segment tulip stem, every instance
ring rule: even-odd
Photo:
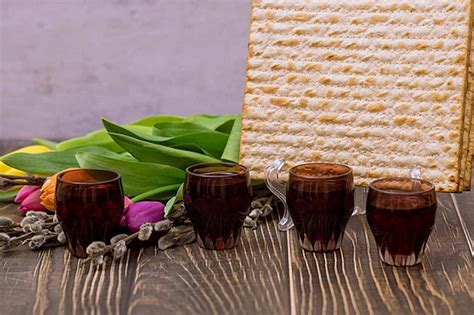
[[[47,177],[37,176],[29,174],[21,176],[22,175],[14,175],[4,174],[0,174],[0,176],[5,177],[3,178],[16,179],[34,180],[40,180],[44,181],[48,178]]]
[[[28,174],[29,175],[20,176],[16,175],[0,174],[0,182],[7,187],[13,186],[28,185],[37,186],[41,186],[46,181],[47,177],[44,177],[32,175]]]
[[[134,202],[138,202],[158,194],[166,191],[173,190],[178,190],[181,185],[182,184],[174,184],[176,185],[171,185],[163,187],[156,188],[152,190],[148,191],[136,196],[131,199]]]

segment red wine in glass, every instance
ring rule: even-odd
[[[367,202],[367,219],[377,245],[380,259],[387,264],[398,266],[410,266],[420,263],[425,249],[426,244],[435,222],[437,204],[434,185],[426,181],[409,178],[387,178],[372,182],[369,186],[369,192]]]
[[[69,249],[74,256],[81,258],[87,257],[86,249],[88,245],[94,241],[102,241],[107,243],[110,239],[120,231],[119,223],[123,209],[123,192],[120,175],[112,171],[97,169],[75,169],[62,172],[58,175],[55,194],[55,204],[57,213],[59,220],[67,239]]]
[[[290,213],[298,233],[301,247],[309,251],[330,251],[338,249],[341,244],[346,226],[354,210],[354,189],[352,171],[350,167],[341,164],[325,163],[309,163],[296,166],[290,169],[289,183],[286,198]]]
[[[187,168],[184,192],[184,198],[185,206],[193,225],[199,245],[207,249],[228,249],[234,247],[238,241],[243,224],[251,202],[251,184],[248,169],[242,165],[227,163],[209,163],[195,165]]]

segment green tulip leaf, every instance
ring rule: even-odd
[[[105,129],[101,129],[90,133],[84,136],[70,139],[64,141],[57,144],[56,149],[60,151],[70,150],[88,146],[95,146],[102,147],[111,151],[118,152],[123,152],[123,148],[116,144],[110,137]],[[134,125],[129,125],[130,129],[138,132],[147,133],[151,134],[152,128],[148,126]]]
[[[160,143],[159,144],[172,147],[180,147],[187,150],[198,152],[193,147],[197,147],[202,152],[207,155],[209,155],[216,158],[220,158],[224,150],[229,138],[228,136],[224,134],[219,132],[210,131],[208,132],[196,132],[173,137],[167,140]],[[190,149],[185,149],[187,145]]]
[[[40,145],[42,145],[52,150],[55,150],[57,145],[57,143],[46,139],[40,138],[33,138],[32,141]]]
[[[201,125],[206,127],[212,130],[218,130],[223,131],[227,130],[230,131],[231,125],[229,129],[229,123],[236,119],[236,114],[220,115],[208,115],[202,114],[200,115],[193,115],[186,118],[186,121]]]
[[[239,162],[240,154],[240,147],[241,125],[241,115],[237,115],[231,131],[226,146],[220,159],[230,161],[237,163]]]
[[[10,167],[32,174],[43,175],[51,175],[61,171],[67,168],[77,168],[79,165],[75,157],[76,153],[79,151],[95,152],[104,155],[114,155],[115,153],[101,147],[96,147],[93,146],[89,147],[84,147],[76,150],[62,151],[54,151],[37,154],[21,153],[17,153],[5,156],[0,160]],[[124,159],[129,159],[125,157],[121,157]]]
[[[168,145],[172,148],[175,148],[183,150],[190,151],[203,154],[209,156],[213,157],[217,157],[209,152],[195,144],[191,143],[180,143],[182,144],[178,144]]]
[[[124,135],[115,133],[110,133],[111,136],[117,144],[130,153],[138,160],[144,162],[148,162],[162,164],[176,167],[182,169],[186,168],[188,166],[199,163],[212,163],[219,162],[220,160],[199,153],[173,148],[163,145],[147,142]]]
[[[226,125],[233,121],[236,117],[236,114],[220,115],[197,114],[186,117],[176,116],[150,116],[135,122],[129,125],[153,126],[158,123],[179,122],[189,122],[197,124],[205,127],[212,130],[225,129],[227,128]]]
[[[105,128],[108,133],[113,133],[125,135],[134,138],[145,141],[152,142],[160,143],[161,142],[169,139],[169,137],[162,137],[151,134],[140,132],[132,129],[127,126],[122,126],[104,118],[102,118],[102,122]]]
[[[129,125],[137,125],[142,126],[153,127],[155,124],[165,122],[172,122],[176,121],[177,122],[185,120],[185,118],[178,116],[149,116],[134,122]]]
[[[230,122],[235,119],[235,115],[224,115],[220,116],[210,115],[193,115],[186,118],[175,116],[150,116],[132,123],[125,125],[134,131],[138,131],[147,134],[151,134],[154,125],[159,124],[186,122],[193,123],[201,126],[207,129],[222,131],[226,131]],[[91,146],[99,146],[115,152],[123,152],[123,148],[114,142],[110,137],[105,129],[101,129],[82,136],[73,138],[64,141],[57,144],[56,149],[62,151],[76,149],[80,147]]]
[[[135,161],[131,160],[127,161],[114,157],[101,155],[87,152],[80,152],[75,156],[80,166],[86,168],[101,168],[113,170],[121,174],[124,190],[126,194],[133,196],[137,196],[155,189],[161,188],[166,186],[176,186],[183,182],[185,174],[183,170],[171,166]],[[173,188],[170,187],[162,192],[166,192],[172,191],[172,196],[178,187]],[[167,199],[166,196],[158,196],[163,200]],[[154,194],[159,195],[159,192]]]
[[[166,203],[164,211],[165,211],[165,217],[167,217],[169,215],[172,208],[176,203],[183,200],[183,190],[184,184],[181,184],[175,196],[173,197]]]
[[[168,121],[160,122],[154,125],[153,134],[160,135],[168,135],[173,136],[175,135],[187,133],[191,131],[208,130],[218,131],[227,134],[229,134],[235,119],[237,115],[224,115],[220,116],[208,115],[193,115],[186,118],[181,121]]]
[[[176,202],[176,197],[174,196],[170,199],[169,199],[165,205],[164,212],[165,212],[165,216],[166,218],[169,214],[172,208]]]
[[[156,136],[166,137],[170,138],[176,136],[183,135],[195,132],[200,132],[211,131],[213,130],[198,124],[190,122],[182,121],[180,122],[167,122],[155,124],[151,133]]]
[[[236,119],[234,116],[234,119],[228,121],[223,124],[217,128],[216,127],[216,131],[219,131],[224,133],[228,135],[230,134],[234,125]]]
[[[90,133],[84,136],[72,138],[64,141],[57,144],[56,149],[59,151],[63,151],[70,150],[91,145],[99,146],[115,152],[123,152],[123,149],[114,142],[107,133],[106,130],[102,129]]]
[[[14,188],[10,190],[4,191],[0,191],[0,202],[4,202],[5,203],[9,202],[13,202],[20,188],[18,187],[19,188]]]
[[[170,185],[157,188],[154,189],[143,193],[139,195],[138,195],[131,199],[134,202],[138,202],[146,199],[149,200],[166,200],[174,196],[181,185],[182,184],[173,184],[175,185]]]
[[[170,129],[177,130],[176,127],[180,130],[177,134],[173,132],[168,132],[161,135],[150,135],[134,131],[127,127],[118,125],[106,119],[102,119],[104,126],[109,133],[113,133],[120,134],[144,141],[152,143],[195,152],[207,155],[216,158],[220,158],[228,140],[228,135],[205,128],[201,126],[188,123],[167,123],[162,125],[170,126],[170,128],[165,128],[161,130],[164,130],[170,131]],[[182,129],[186,133],[180,133]]]

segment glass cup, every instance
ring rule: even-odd
[[[428,181],[412,178],[385,178],[370,182],[366,208],[367,212],[367,219],[377,245],[380,258],[386,264],[397,266],[410,266],[420,263],[424,252],[427,241],[434,225],[437,205],[435,186]]]
[[[69,249],[74,256],[81,258],[87,257],[86,249],[89,244],[94,241],[102,241],[107,243],[110,239],[120,231],[120,221],[123,210],[123,192],[121,178],[118,173],[111,171],[99,169],[75,169],[62,172],[58,175],[55,194],[55,205],[58,217],[67,239]]]
[[[194,165],[187,168],[184,191],[184,198],[185,206],[193,225],[199,245],[207,249],[231,249],[238,241],[245,217],[248,213],[251,200],[251,183],[248,169],[241,165],[229,163],[208,163]]]
[[[300,244],[305,250],[323,252],[336,250],[340,247],[346,226],[354,210],[354,192],[353,173],[351,168],[342,164],[326,163],[308,163],[295,166],[289,170],[289,181],[286,196],[289,212],[299,235]]]

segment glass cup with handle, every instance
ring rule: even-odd
[[[410,266],[420,263],[426,246],[427,241],[434,226],[437,206],[435,187],[432,183],[418,178],[383,178],[370,183],[366,206],[367,212],[367,220],[376,242],[380,259],[386,264],[398,266]]]
[[[306,251],[331,251],[340,248],[346,226],[351,216],[355,213],[353,172],[349,166],[333,163],[307,163],[294,166],[289,171],[288,184],[283,183],[279,178],[279,172],[284,163],[284,159],[277,159],[272,166],[268,168],[265,177],[267,185],[283,202],[285,207],[285,212],[279,224],[280,230],[288,230],[294,225],[298,232],[300,244]]]

